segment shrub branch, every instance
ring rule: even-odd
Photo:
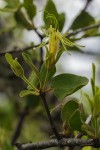
[[[43,142],[34,143],[30,143],[24,144],[16,143],[16,147],[21,150],[33,150],[44,149],[52,147],[59,147],[60,144],[62,147],[67,146],[71,147],[74,146],[78,146],[82,147],[87,146],[91,146],[96,148],[100,147],[100,139],[80,139],[66,138],[62,138],[62,139],[58,141],[57,139],[53,139]]]

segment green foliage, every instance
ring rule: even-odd
[[[24,90],[20,92],[19,96],[22,97],[29,95],[33,95],[32,94],[34,95],[34,92],[29,90]]]
[[[69,100],[69,101],[65,103],[63,107],[61,112],[61,116],[62,120],[67,122],[68,124],[68,121],[71,116],[75,110],[79,108],[79,105],[77,101],[75,100]]]
[[[24,0],[24,4],[23,4],[25,9],[26,9],[28,15],[31,21],[33,19],[36,14],[36,7],[33,3],[33,0]]]
[[[69,119],[69,124],[72,129],[75,130],[82,132],[82,131],[81,127],[83,123],[82,122],[80,111],[78,108],[77,110],[75,110]]]
[[[53,78],[52,85],[51,85],[53,89],[56,96],[60,99],[62,99],[67,96],[72,94],[84,86],[88,83],[88,79],[85,77],[78,76],[73,74],[60,74]]]
[[[14,15],[15,21],[16,19],[17,24],[29,30],[33,29],[34,28],[32,24],[28,21],[26,17],[23,13],[24,12],[22,12],[19,10],[17,10]]]
[[[46,74],[47,76],[46,82],[47,81],[49,81],[53,76],[56,72],[56,69],[55,65],[50,68],[50,70],[47,69],[45,63],[45,61],[41,67],[40,73],[42,82],[46,81],[45,80]],[[48,71],[48,75],[47,73]]]
[[[98,138],[100,135],[99,125],[100,113],[100,88],[98,86],[97,87],[95,83],[96,69],[94,64],[92,64],[92,72],[91,85],[92,89],[93,97],[91,97],[87,94],[85,94],[86,97],[89,103],[88,103],[91,110],[91,113],[92,117],[90,125],[86,125],[84,126],[83,124],[82,128],[86,133],[87,135],[93,138]]]
[[[31,82],[36,88],[38,86],[39,82],[39,80],[37,76],[33,70],[31,73],[32,74],[30,74],[28,79],[30,83]],[[31,90],[33,88],[29,85],[28,84],[27,89]]]
[[[17,76],[24,80],[25,83],[29,85],[28,86],[32,87],[30,88],[35,92],[32,92],[36,95],[39,95],[39,90],[33,85],[32,84],[29,80],[25,77],[23,68],[22,67],[17,60],[17,59],[16,57],[14,61],[11,55],[12,54],[6,53],[5,58],[6,56],[6,59],[9,64],[11,68],[15,74]],[[25,96],[25,92],[23,92],[21,94],[22,97],[23,93],[24,93]]]
[[[17,60],[17,57],[14,61],[12,57],[9,53],[5,53],[7,54],[5,56],[7,61],[11,67],[11,68],[15,74],[17,76],[21,78],[23,78],[24,74],[24,71],[22,67]]]
[[[44,19],[45,24],[47,28],[51,25],[54,27],[55,27],[55,23],[52,17],[52,15],[50,19],[50,16],[47,14],[50,13],[48,14],[53,15],[56,17],[58,24],[58,28],[60,32],[63,28],[65,21],[65,14],[63,13],[59,14],[57,11],[56,7],[52,0],[47,0],[47,3],[44,10],[45,10],[44,13],[43,19]]]
[[[24,61],[25,59],[25,61],[31,68],[35,73],[37,77],[40,81],[41,83],[41,79],[39,71],[37,69],[30,58],[28,54],[24,53],[22,54]]]
[[[74,30],[78,29],[79,28],[83,28],[84,26],[88,26],[95,23],[95,20],[88,12],[82,11],[75,19],[73,23],[72,24],[71,28]]]
[[[16,10],[20,7],[20,3],[19,0],[12,0],[14,1],[10,0],[5,0],[6,4],[6,6],[2,9],[0,9],[0,11],[5,12],[12,12],[12,13],[16,12]]]
[[[34,19],[37,14],[36,10],[37,10],[33,0],[23,0],[22,2],[19,0],[5,0],[6,6],[2,9],[0,9],[3,12],[10,12],[9,15],[13,17],[14,21],[14,25],[13,29],[18,28],[17,30],[22,31],[24,29],[30,30],[34,30],[40,38],[41,42],[39,46],[33,48],[37,50],[35,51],[30,50],[30,55],[26,52],[22,54],[23,59],[19,63],[17,58],[13,59],[12,55],[7,52],[5,56],[8,63],[16,76],[21,78],[26,84],[26,89],[24,85],[24,87],[20,87],[20,97],[25,101],[19,102],[18,108],[16,103],[13,99],[14,106],[10,107],[9,108],[9,104],[5,109],[0,107],[0,145],[2,149],[7,150],[12,150],[9,139],[5,140],[6,132],[8,137],[12,134],[11,130],[15,127],[16,121],[16,116],[19,116],[20,112],[22,108],[21,105],[25,104],[25,108],[27,108],[30,115],[30,122],[25,123],[23,129],[21,136],[21,140],[28,140],[33,139],[34,134],[39,133],[39,136],[41,136],[41,131],[36,128],[41,126],[40,122],[41,116],[44,117],[44,110],[41,111],[41,101],[43,101],[43,97],[46,96],[45,98],[51,96],[49,92],[52,92],[57,98],[62,100],[60,106],[64,106],[61,109],[61,117],[63,124],[63,133],[68,137],[72,136],[74,137],[80,132],[86,135],[87,138],[100,138],[100,87],[96,85],[96,68],[94,64],[92,64],[92,76],[91,81],[92,93],[92,97],[87,93],[85,93],[81,102],[73,98],[73,97],[65,103],[63,101],[64,98],[71,95],[83,87],[88,84],[88,79],[85,77],[72,74],[68,73],[65,73],[54,76],[57,72],[56,71],[56,63],[59,61],[62,54],[65,50],[69,54],[69,50],[77,51],[81,51],[81,46],[73,42],[82,38],[94,36],[98,36],[98,29],[93,29],[88,31],[84,31],[82,36],[78,38],[75,34],[72,39],[68,37],[68,33],[62,34],[61,32],[63,29],[65,22],[65,13],[58,13],[56,6],[52,0],[47,0],[46,6],[43,10],[43,19],[45,24],[43,32],[43,36],[39,31],[36,26],[35,28]],[[82,11],[75,19],[71,25],[70,29],[77,31],[76,29],[83,28],[90,25],[95,24],[95,18],[91,16],[88,12]],[[40,51],[37,51],[45,47],[45,56],[43,51],[41,50],[44,58],[40,57]],[[89,106],[88,109],[88,113],[86,112],[84,103],[87,101]],[[35,127],[34,126],[34,122],[32,125],[32,121],[34,116],[35,116]],[[91,118],[88,124],[86,119],[90,116]],[[31,71],[26,72],[27,65]],[[35,53],[39,54],[38,59],[35,57]],[[44,59],[42,66],[41,63],[42,59]],[[35,115],[35,112],[39,113],[39,115]],[[11,122],[12,126],[8,126]],[[46,125],[47,128],[47,123],[42,123]],[[24,58],[25,63],[22,62]],[[8,82],[9,77],[6,81]],[[9,90],[7,88],[7,93]],[[55,106],[56,111],[57,106]],[[26,125],[28,129],[26,130]],[[74,132],[78,130],[79,132]],[[36,63],[34,64],[34,60]],[[16,95],[13,96],[16,97]]]

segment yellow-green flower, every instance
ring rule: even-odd
[[[51,24],[49,28],[44,32],[46,36],[43,41],[38,48],[43,47],[41,46],[45,46],[47,51],[46,54],[46,59],[45,57],[46,65],[49,68],[56,63],[59,58],[64,51],[65,51],[69,54],[70,54],[68,50],[67,51],[67,47],[69,47],[78,46],[78,45],[72,42],[67,38],[65,37],[67,36],[59,32],[59,30],[58,23],[56,17],[52,14],[48,14],[50,13],[46,12],[47,14],[47,19],[50,19],[51,20]],[[52,20],[54,21],[55,27],[52,26]],[[47,44],[47,38],[49,39],[48,42],[48,46],[46,46]]]

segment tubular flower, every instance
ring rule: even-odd
[[[58,29],[52,27],[52,25],[50,25],[50,27],[47,31],[46,35],[47,35],[48,38],[49,36],[49,41],[48,48],[47,52],[46,59],[49,63],[48,65],[52,65],[56,63],[56,58],[59,51],[63,51],[61,52],[65,51],[69,54],[70,54],[68,50],[67,51],[67,47],[79,46],[77,45],[66,38],[65,35],[61,34]]]
[[[47,51],[46,56],[46,64],[47,68],[49,68],[57,62],[63,52],[65,51],[69,54],[70,54],[68,50],[67,51],[67,47],[80,46],[76,44],[67,39],[65,35],[61,34],[58,29],[59,27],[58,28],[58,23],[56,18],[53,14],[49,14],[48,12],[47,18],[51,19],[51,22],[53,19],[53,21],[55,25],[55,26],[54,28],[51,24],[50,27],[45,31],[47,32],[44,32],[46,36],[46,38],[45,37],[44,40],[40,45],[38,48],[45,46]],[[47,38],[49,38],[48,45],[48,47],[44,45],[47,45],[46,39]],[[52,24],[52,22],[50,23]]]

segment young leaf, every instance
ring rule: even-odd
[[[94,108],[93,112],[93,116],[96,117],[100,117],[100,93],[98,94],[94,97],[94,103],[93,108]]]
[[[43,66],[42,64],[40,72],[41,78],[41,80],[44,82],[46,76],[47,70],[45,63],[43,63]],[[47,81],[51,79],[55,73],[56,71],[56,67],[54,66],[52,66],[52,68],[48,70],[48,74]]]
[[[86,134],[92,138],[96,137],[95,136],[95,132],[93,128],[89,125],[87,124],[83,124],[81,127],[82,131],[86,133]]]
[[[83,105],[84,110],[87,115],[88,113],[88,115],[93,113],[93,102],[91,98],[90,98],[88,94],[85,93],[84,96],[85,96],[82,103]]]
[[[78,109],[74,111],[69,120],[69,124],[72,129],[75,130],[82,132],[81,127],[83,123],[82,124],[81,115],[79,109]]]
[[[39,72],[33,63],[28,54],[24,53],[22,53],[23,58],[25,61],[31,68],[35,73],[40,81],[41,81],[40,77],[40,73]]]
[[[11,66],[13,63],[13,59],[11,54],[7,53],[5,55],[7,61]]]
[[[72,114],[75,110],[79,108],[79,105],[77,101],[75,100],[68,100],[70,101],[66,102],[62,109],[61,114],[61,116],[62,120],[68,122],[69,119]]]
[[[24,90],[20,92],[19,96],[22,97],[29,95],[39,95],[33,91],[28,90]]]
[[[75,19],[73,23],[72,24],[71,28],[74,30],[79,29],[77,28],[82,28],[86,26],[88,26],[96,22],[95,21],[95,20],[88,12],[82,11]],[[84,20],[84,18],[85,18],[85,19]]]
[[[21,78],[23,78],[24,74],[24,71],[22,67],[17,60],[18,59],[13,60],[12,55],[8,53],[7,52],[5,56],[6,58],[6,59],[14,73],[15,73],[15,75]]]
[[[88,83],[88,79],[85,77],[80,76],[72,74],[62,74],[55,76],[52,81],[51,86],[54,91],[54,94],[60,99],[62,99],[67,96],[72,94],[84,86]]]
[[[33,70],[28,79],[32,84],[33,85],[36,87],[38,86],[39,82],[39,80],[37,76]],[[28,90],[32,90],[32,88],[29,84],[27,88]]]
[[[16,7],[17,8],[20,4],[19,0],[5,0],[7,4],[8,7],[9,5],[9,8],[15,8]]]
[[[91,83],[93,95],[94,97],[95,95],[96,88],[95,83],[95,73],[96,71],[95,66],[92,62],[92,74]]]
[[[33,3],[33,0],[24,0],[24,8],[25,8],[30,19],[31,21],[33,19],[36,14],[36,7]]]

